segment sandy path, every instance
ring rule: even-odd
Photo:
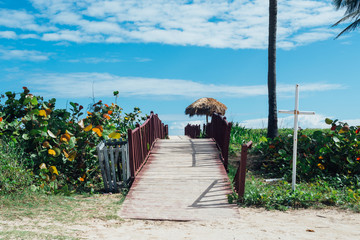
[[[353,240],[360,239],[360,214],[336,210],[300,210],[283,212],[277,211],[268,211],[261,209],[247,209],[241,208],[239,210],[241,217],[239,220],[227,220],[219,222],[215,221],[201,221],[179,222],[159,221],[137,220],[126,220],[122,222],[112,223],[110,227],[104,223],[98,223],[91,226],[85,230],[83,237],[90,239],[147,239],[151,240],[160,239],[232,239],[297,239],[349,239]]]

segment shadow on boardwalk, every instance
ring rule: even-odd
[[[191,139],[182,136],[173,138],[166,140],[158,140],[153,149],[147,163],[135,180],[131,189],[124,203],[120,212],[120,216],[124,218],[139,219],[176,220],[180,221],[197,220],[203,220],[223,218],[238,218],[238,211],[236,205],[228,204],[227,196],[231,191],[228,177],[219,157],[219,152],[214,142],[210,139]]]

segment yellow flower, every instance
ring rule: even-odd
[[[69,142],[71,137],[68,133],[64,133],[66,134],[62,134],[60,138],[61,141],[64,142]]]
[[[54,166],[50,166],[49,169],[49,171],[53,174],[59,175],[56,167]]]
[[[102,133],[100,129],[96,127],[97,128],[93,128],[92,131],[95,132],[100,138],[102,135]]]
[[[319,156],[319,159],[322,160],[323,158],[323,156]]]
[[[324,170],[325,168],[325,166],[320,163],[316,165],[320,168],[318,169]]]
[[[56,154],[56,153],[53,149],[49,149],[48,152],[49,155],[55,156]]]
[[[68,159],[69,161],[73,161],[74,160],[76,156],[76,152],[74,151],[73,151],[69,154]]]
[[[92,128],[92,124],[89,125],[83,129],[85,130],[83,131],[87,132],[91,130]]]
[[[40,110],[39,112],[39,116],[47,117],[46,116],[46,111],[44,110]]]
[[[119,139],[121,136],[121,134],[116,132],[113,132],[109,134],[108,137],[114,139]]]

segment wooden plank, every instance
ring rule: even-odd
[[[113,191],[118,192],[118,188],[116,179],[115,164],[114,153],[114,149],[111,145],[109,149],[110,159],[111,171],[109,172],[111,172],[110,176],[111,174],[110,181],[112,182],[113,190]]]
[[[104,157],[105,161],[104,161],[105,163],[104,164],[107,181],[109,187],[109,191],[113,191],[114,187],[113,188],[113,184],[111,180],[110,166],[109,161],[109,154],[108,149],[105,145],[104,150]]]
[[[104,148],[106,148],[105,144],[103,142],[98,146],[97,147],[97,151],[98,155],[99,163],[100,166],[103,179],[105,191],[109,191],[109,185],[108,187],[107,179],[104,166]]]
[[[182,136],[180,137],[173,137],[167,140],[158,140],[154,147],[146,164],[136,178],[123,204],[119,214],[122,218],[139,219],[174,220],[184,221],[193,220],[203,220],[225,218],[239,218],[237,206],[234,204],[229,204],[227,200],[227,194],[231,193],[230,183],[223,165],[220,160],[218,150],[214,142],[209,139],[190,139]]]

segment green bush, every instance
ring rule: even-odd
[[[297,174],[299,180],[302,181],[314,180],[319,178],[328,180],[335,183],[355,186],[356,188],[360,188],[359,176],[360,174],[360,150],[359,146],[360,142],[360,128],[354,126],[350,126],[337,120],[333,121],[327,118],[326,122],[331,125],[331,130],[318,130],[306,133],[300,129],[298,136]],[[290,133],[288,136],[282,136],[272,139],[266,139],[258,144],[252,152],[260,155],[262,159],[261,172],[270,177],[284,177],[290,179],[292,163],[293,137]]]
[[[29,89],[23,86],[23,91],[19,94],[7,92],[0,99],[4,99],[4,103],[0,105],[0,139],[8,139],[24,150],[24,166],[33,172],[36,185],[48,192],[56,192],[60,187],[66,190],[92,188],[101,181],[101,176],[96,155],[96,146],[101,140],[126,138],[127,128],[134,128],[136,124],[146,118],[140,116],[140,109],[135,107],[132,113],[123,113],[121,107],[113,103],[109,105],[99,101],[89,106],[85,115],[84,107],[76,103],[70,102],[70,109],[55,109],[56,99],[45,100],[41,97],[32,95]],[[114,92],[116,99],[119,92]]]

